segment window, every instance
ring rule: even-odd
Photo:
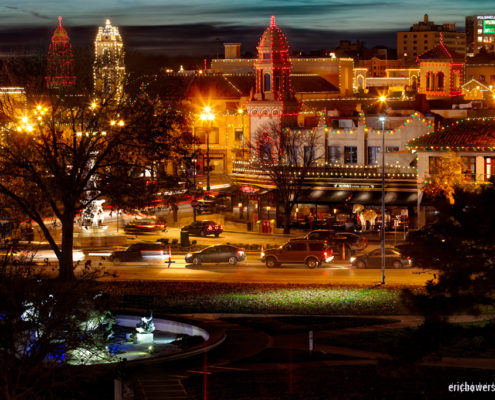
[[[485,181],[489,180],[492,175],[494,174],[495,170],[495,158],[493,157],[485,157],[484,161],[485,167]]]
[[[356,164],[357,162],[357,146],[345,146],[344,149],[344,163],[347,164]]]
[[[328,146],[328,158],[327,162],[331,163],[336,164],[341,162],[341,153],[340,146]]]
[[[444,76],[443,72],[438,72],[437,75],[437,89],[439,90],[443,90],[444,84],[444,80],[445,74]]]
[[[243,134],[243,130],[241,129],[235,129],[235,140],[242,143],[244,135]]]
[[[323,251],[324,249],[324,243],[309,243],[309,249],[312,251]]]
[[[290,251],[306,251],[306,243],[304,242],[294,242],[289,244],[288,249]]]
[[[429,159],[429,173],[430,175],[435,174],[441,169],[441,157],[435,156],[430,156]]]
[[[264,91],[270,91],[271,89],[271,78],[270,74],[265,74],[264,77]]]
[[[386,152],[397,152],[399,151],[399,147],[397,146],[387,146],[386,148]]]
[[[368,164],[378,164],[378,153],[382,152],[381,151],[381,147],[379,146],[368,146]]]
[[[475,178],[476,170],[476,157],[472,156],[463,156],[461,158],[463,165],[463,174],[470,176],[474,179]]]

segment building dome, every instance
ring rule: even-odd
[[[68,39],[68,35],[66,31],[61,24],[62,18],[63,17],[59,16],[59,25],[54,32],[53,37],[52,35],[52,40],[58,38]]]
[[[265,50],[275,51],[288,50],[289,46],[286,38],[281,29],[275,25],[275,17],[272,15],[270,25],[264,32],[260,40],[258,47],[258,51],[267,51]]]

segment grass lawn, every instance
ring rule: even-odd
[[[117,299],[122,298],[124,294],[137,294],[149,296],[153,296],[153,309],[158,312],[175,313],[215,313],[292,314],[315,315],[319,314],[334,315],[350,314],[355,315],[369,315],[402,314],[407,312],[400,300],[400,288],[389,287],[385,288],[377,287],[346,287],[319,285],[301,286],[293,285],[243,284],[229,284],[198,282],[141,282],[118,282],[102,283],[102,290]]]
[[[495,320],[491,320],[472,323],[455,324],[449,327],[447,332],[441,336],[441,344],[437,353],[439,356],[452,357],[466,357],[495,358]],[[335,336],[319,339],[319,343],[331,345],[354,348],[388,354],[398,353],[409,347],[409,351],[413,346],[418,345],[418,328],[405,328],[403,329],[389,329],[385,330],[359,333],[342,336]]]

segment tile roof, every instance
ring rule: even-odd
[[[295,74],[291,75],[291,79],[293,87],[296,93],[301,92],[332,92],[339,93],[339,89],[329,82],[320,76],[316,75],[301,75]]]
[[[464,148],[473,150],[481,150],[486,151],[486,147],[495,151],[495,118],[477,118],[479,119],[459,120],[436,131],[424,135],[409,141],[408,147],[413,148],[421,148],[425,150],[445,150],[455,148],[458,150]]]
[[[439,42],[436,46],[425,52],[416,58],[419,60],[430,60],[434,59],[436,60],[443,59],[449,59],[452,61],[459,61],[464,60],[464,56],[455,52],[453,49],[447,48],[443,42]]]

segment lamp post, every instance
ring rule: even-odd
[[[211,108],[207,105],[200,116],[200,117],[203,122],[203,126],[206,128],[205,132],[206,136],[206,160],[207,186],[206,191],[210,191],[211,187],[210,186],[210,165],[209,142],[209,128],[208,121],[211,125],[211,123],[214,119],[214,115],[211,111]]]
[[[240,114],[242,122],[242,159],[243,163],[245,160],[244,153],[245,148],[245,144],[244,125],[244,114],[243,116],[244,110],[241,108],[239,108],[237,112]]]
[[[385,123],[386,117],[382,115],[378,118],[382,123],[382,180],[381,184],[382,188],[381,209],[382,218],[381,231],[381,258],[382,284],[385,284]]]

